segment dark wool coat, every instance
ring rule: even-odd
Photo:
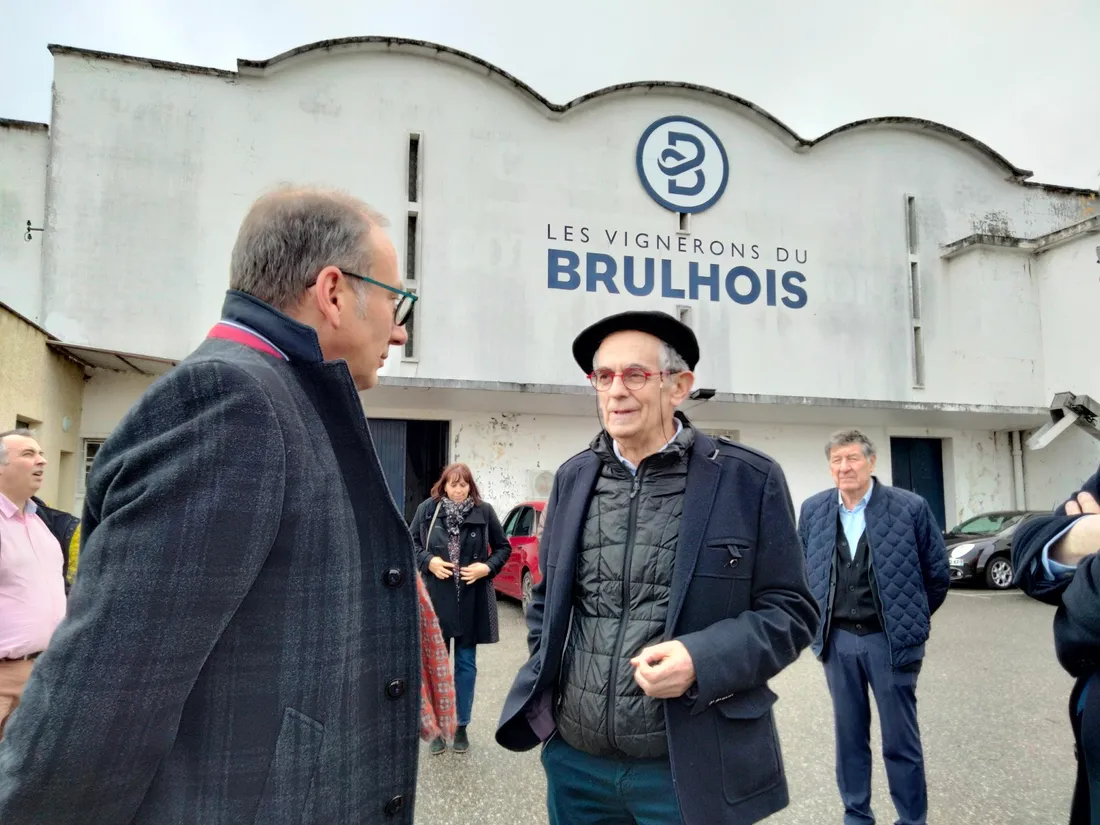
[[[231,825],[412,824],[418,749],[420,678],[418,604],[412,541],[388,490],[347,364],[323,361],[315,333],[245,294],[230,292],[224,315],[257,331],[289,356],[289,362],[230,340],[210,339],[145,393],[102,447],[90,477],[83,520],[83,549],[66,616],[36,667],[0,744],[0,821],[6,825]]]
[[[473,507],[466,517],[460,531],[460,565],[464,567],[479,561],[487,564],[491,573],[470,585],[461,582],[457,589],[453,577],[442,581],[427,569],[431,558],[438,556],[449,562],[444,510],[441,506],[430,538],[427,533],[438,504],[437,499],[429,498],[419,506],[410,526],[418,564],[438,616],[444,639],[462,636],[467,643],[485,644],[498,642],[499,634],[496,619],[496,594],[491,580],[502,570],[511,553],[511,546],[492,507],[484,502]]]
[[[745,825],[762,819],[788,805],[788,791],[772,706],[777,698],[766,683],[798,658],[817,630],[819,614],[808,584],[789,491],[781,468],[772,458],[740,445],[718,441],[698,431],[689,456],[684,504],[663,639],[677,639],[690,651],[697,680],[681,698],[663,701],[673,777],[684,825]],[[530,717],[551,713],[570,621],[580,538],[601,462],[591,448],[563,464],[555,476],[540,547],[540,565],[545,577],[533,590],[528,617],[530,659],[518,675],[505,702],[495,738],[510,750],[528,750],[540,744]]]
[[[1054,642],[1059,663],[1078,680],[1070,697],[1070,718],[1077,745],[1078,762],[1076,783],[1070,823],[1074,825],[1087,825],[1100,820],[1100,679],[1094,678],[1100,669],[1100,553],[1090,556],[1080,563],[1071,576],[1056,582],[1048,580],[1041,566],[1043,548],[1081,516],[1069,516],[1063,503],[1050,515],[1030,520],[1019,528],[1014,538],[1013,559],[1018,585],[1030,596],[1058,607],[1054,621]],[[1086,483],[1079,492],[1089,492],[1100,501],[1100,468]],[[1079,700],[1085,685],[1089,684],[1087,705],[1082,715],[1078,715]]]

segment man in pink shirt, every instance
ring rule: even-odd
[[[31,499],[41,486],[46,460],[39,444],[28,429],[0,433],[0,738],[7,719],[18,704],[35,659],[45,648],[65,612],[64,559],[59,542],[36,512],[38,507]]]

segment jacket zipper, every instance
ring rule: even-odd
[[[607,713],[607,733],[609,743],[613,748],[617,748],[615,737],[614,716],[619,660],[621,656],[630,610],[630,571],[635,538],[638,504],[638,497],[644,467],[640,465],[634,477],[630,493],[627,540],[624,555],[622,585],[622,612],[616,642],[612,656],[609,683]]]

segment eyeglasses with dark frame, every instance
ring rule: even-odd
[[[611,389],[616,377],[621,378],[625,387],[630,390],[641,390],[652,377],[678,374],[679,370],[665,370],[657,372],[651,372],[639,367],[630,367],[619,373],[614,372],[608,369],[601,369],[595,370],[587,376],[594,388],[600,392],[605,392]]]
[[[366,276],[341,269],[340,272],[344,275],[358,279],[397,294],[400,298],[396,301],[394,309],[394,323],[399,326],[404,326],[409,317],[418,298],[417,294],[396,288]]]

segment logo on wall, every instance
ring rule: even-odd
[[[636,159],[638,174],[645,189],[656,202],[670,211],[688,213],[702,212],[718,201],[727,186],[729,170],[726,152],[717,135],[703,123],[685,116],[669,116],[656,121],[645,130],[638,143]]]

